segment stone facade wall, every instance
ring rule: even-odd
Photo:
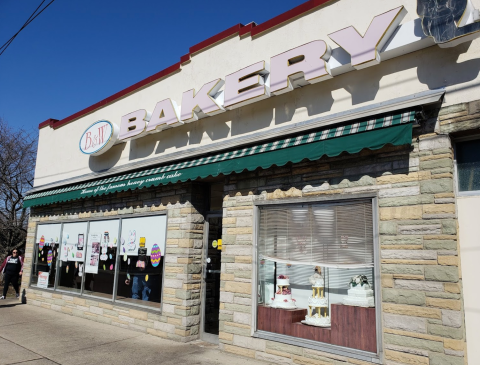
[[[449,115],[458,112],[459,106],[441,111],[438,119],[438,110],[430,110],[430,119],[419,128],[415,128],[411,147],[396,147],[388,146],[376,151],[365,150],[355,155],[346,155],[279,167],[226,176],[224,207],[220,329],[220,347],[226,351],[278,363],[311,364],[367,364],[367,362],[252,337],[252,265],[250,261],[253,250],[253,213],[255,200],[274,200],[281,204],[284,198],[320,196],[372,192],[378,193],[381,267],[382,328],[384,363],[392,365],[405,364],[456,365],[465,364],[465,335],[460,264],[458,254],[457,227],[453,172],[453,151],[449,136],[441,134],[439,120],[448,120]]]
[[[189,341],[198,338],[200,317],[201,260],[203,241],[203,217],[200,213],[203,209],[205,196],[203,185],[185,183],[111,194],[95,199],[87,199],[47,206],[32,208],[28,229],[24,272],[22,283],[27,290],[28,304],[41,306],[50,309],[122,327],[128,328],[179,341]],[[163,312],[158,314],[118,304],[114,304],[99,300],[46,290],[40,290],[27,287],[30,279],[36,227],[39,223],[57,221],[74,221],[80,219],[122,217],[126,215],[144,214],[150,212],[166,212],[168,217],[167,222],[167,235],[165,259],[165,273],[163,289]]]

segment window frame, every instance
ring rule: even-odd
[[[160,212],[151,212],[139,214],[128,214],[119,216],[86,218],[82,219],[66,219],[49,222],[38,222],[35,229],[34,242],[34,255],[32,259],[31,273],[29,279],[28,288],[42,291],[53,292],[75,297],[80,297],[95,300],[102,302],[111,303],[115,305],[128,307],[139,308],[159,314],[163,312],[163,306],[164,302],[163,298],[165,274],[165,261],[166,251],[163,257],[162,277],[159,308],[133,303],[127,303],[116,300],[118,282],[119,264],[121,257],[119,247],[122,229],[122,219],[141,218],[151,216],[166,216],[165,239],[166,244],[168,229],[168,215],[166,211]],[[68,223],[76,223],[87,222],[86,235],[86,244],[88,240],[90,226],[90,222],[99,221],[105,221],[107,220],[119,220],[119,226],[116,258],[115,263],[115,271],[113,291],[111,299],[104,298],[89,294],[84,294],[85,270],[83,271],[81,288],[80,292],[76,292],[65,290],[58,288],[59,272],[59,263],[61,260],[57,257],[55,268],[56,269],[54,288],[42,288],[32,285],[33,272],[34,268],[34,263],[33,258],[38,259],[38,248],[37,239],[38,227],[42,225],[55,224],[61,224],[60,233],[60,239],[59,248],[61,248],[63,237],[63,233],[64,225]]]
[[[480,190],[464,191],[459,191],[459,179],[457,163],[457,144],[470,141],[476,140],[480,140],[480,135],[476,134],[476,135],[469,136],[456,138],[453,141],[454,160],[453,158],[454,166],[454,190],[456,197],[480,196]]]
[[[269,201],[265,200],[260,200],[254,201],[254,210],[253,215],[254,219],[253,236],[252,281],[252,310],[251,337],[259,338],[312,349],[380,364],[383,357],[382,305],[381,292],[380,254],[379,233],[378,194],[374,193],[345,194],[326,196],[281,199]],[[351,201],[360,199],[365,200],[371,200],[372,207],[374,271],[374,286],[375,308],[377,353],[372,353],[361,350],[329,344],[301,338],[263,331],[257,329],[257,305],[259,269],[258,254],[258,249],[260,218],[260,207],[263,206],[273,205],[282,206],[286,205],[304,203],[303,204],[342,201]]]
[[[60,224],[60,242],[61,240],[61,235],[63,231],[63,222],[57,221],[48,222],[37,224],[35,229],[34,242],[32,261],[28,287],[37,288],[36,285],[32,287],[32,282],[34,275],[33,275],[35,267],[35,262],[39,263],[38,262],[39,249],[39,245],[36,241],[38,230],[39,225],[49,225]],[[57,276],[58,262],[58,251],[57,255],[55,267],[55,277],[54,284],[53,288],[38,288],[41,290],[54,291],[56,287]],[[38,284],[38,277],[37,282]]]

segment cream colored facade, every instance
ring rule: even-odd
[[[460,257],[462,264],[461,268],[464,293],[464,305],[467,341],[467,351],[469,363],[474,364],[480,363],[480,352],[476,344],[480,343],[480,334],[478,330],[480,323],[480,293],[477,288],[478,284],[478,264],[480,256],[480,227],[479,223],[480,203],[480,196],[469,197],[465,196],[457,198],[457,207],[459,223]]]
[[[353,71],[313,85],[307,89],[300,89],[234,110],[142,138],[138,140],[116,145],[109,152],[97,157],[90,157],[79,152],[77,140],[72,140],[72,136],[80,136],[94,121],[106,119],[118,125],[122,116],[139,109],[152,110],[157,102],[169,98],[181,103],[182,93],[193,88],[197,90],[206,83],[225,76],[261,60],[269,61],[271,57],[314,40],[324,40],[333,48],[338,47],[328,38],[328,34],[351,25],[363,34],[375,16],[402,5],[409,11],[402,23],[418,18],[416,11],[416,1],[352,0],[341,0],[325,6],[253,39],[249,36],[242,39],[237,36],[227,39],[208,49],[194,55],[189,63],[182,65],[181,71],[83,117],[57,130],[42,127],[40,134],[35,180],[35,187],[111,168],[122,166],[160,156],[166,153],[173,153],[238,137],[265,131],[310,119],[390,100],[394,98],[445,87],[447,91],[444,106],[477,100],[479,96],[473,91],[479,85],[478,64],[480,57],[480,40],[444,50],[436,46],[389,60],[360,71]],[[51,141],[55,141],[56,149],[51,149]],[[475,4],[480,8],[480,0],[475,0]]]

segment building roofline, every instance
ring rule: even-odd
[[[181,65],[190,61],[192,55],[208,48],[233,36],[237,35],[243,38],[249,34],[252,38],[292,20],[309,12],[332,0],[310,0],[306,2],[258,25],[253,22],[244,25],[240,23],[221,32],[189,48],[189,53],[180,57],[180,61],[164,69],[159,72],[140,81],[98,102],[80,111],[60,120],[50,118],[39,124],[39,129],[49,126],[50,128],[57,129],[92,112],[121,99],[126,96],[175,73],[181,71]]]

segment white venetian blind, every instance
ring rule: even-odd
[[[373,237],[372,204],[371,200],[354,200],[356,201],[333,203],[317,203],[297,205],[268,206],[260,208],[259,244],[258,251],[261,259],[269,260],[281,263],[299,264],[343,268],[373,267]]]

